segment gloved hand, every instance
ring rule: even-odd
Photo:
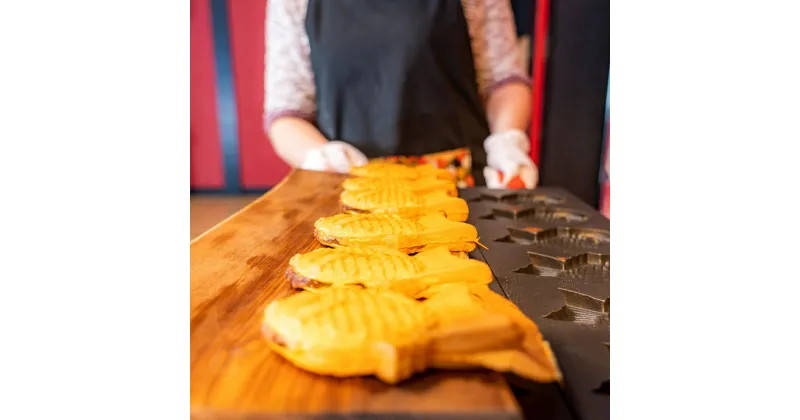
[[[348,173],[351,167],[363,165],[367,163],[367,157],[357,149],[351,145],[340,141],[331,141],[323,145],[307,152],[303,163],[300,168],[308,170],[344,173]]]
[[[484,176],[488,187],[495,189],[509,188],[513,189],[526,188],[535,188],[538,183],[538,169],[529,156],[530,148],[530,141],[524,132],[517,130],[512,130],[490,135],[483,143],[487,154],[487,165],[484,169]]]

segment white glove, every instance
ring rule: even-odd
[[[516,188],[535,188],[538,182],[538,169],[529,156],[530,142],[526,134],[518,130],[511,130],[503,132],[492,134],[483,142],[487,155],[487,162],[488,166],[483,169],[488,188],[505,188],[514,187],[509,185],[511,181],[517,179],[522,182],[523,186],[516,186]]]
[[[366,156],[353,146],[340,141],[331,141],[321,146],[307,152],[303,163],[300,168],[308,170],[344,173],[348,173],[351,167],[364,165],[368,162]]]

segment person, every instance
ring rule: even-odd
[[[455,171],[459,186],[486,185],[492,188],[507,188],[515,181],[519,187],[535,188],[538,171],[529,156],[530,142],[526,134],[530,113],[531,87],[516,46],[516,31],[509,0],[269,0],[266,25],[265,128],[278,156],[294,168],[340,172],[374,159],[413,164],[429,163]]]

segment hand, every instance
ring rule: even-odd
[[[308,170],[344,173],[348,173],[351,167],[364,165],[368,162],[366,156],[354,147],[346,143],[338,141],[330,141],[321,146],[311,150],[306,153],[304,161],[300,168]]]
[[[530,144],[528,137],[524,132],[517,130],[512,130],[493,134],[485,140],[484,145],[487,155],[488,166],[484,168],[484,175],[488,187],[495,189],[506,189],[535,188],[538,183],[538,169],[529,156]]]
[[[522,167],[517,175],[507,179],[502,172],[489,167],[484,167],[484,179],[485,177],[487,187],[491,189],[524,189],[535,188],[537,184],[537,171],[535,167]]]

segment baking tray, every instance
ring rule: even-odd
[[[477,249],[470,255],[488,263],[495,277],[492,289],[502,293],[535,322],[551,345],[564,375],[564,385],[560,390],[573,417],[582,420],[610,419],[610,221],[590,206],[565,190],[553,188],[517,191],[471,188],[460,190],[460,196],[466,199],[470,208],[469,222],[477,228],[481,243],[487,247]],[[521,407],[526,408],[526,400],[520,399]]]

